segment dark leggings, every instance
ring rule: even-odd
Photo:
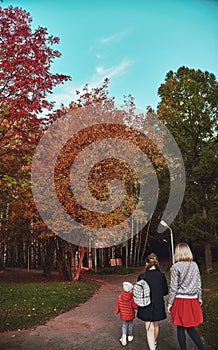
[[[177,336],[180,347],[181,350],[187,350],[186,344],[186,340],[185,329],[196,346],[198,350],[205,350],[204,346],[198,333],[194,327],[189,327],[177,326]]]

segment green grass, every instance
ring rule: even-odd
[[[54,282],[44,283],[36,282],[38,283],[1,283],[0,288],[0,296],[1,300],[0,307],[0,331],[16,330],[26,328],[45,323],[46,320],[61,313],[69,310],[81,303],[86,301],[100,286],[99,283],[83,281],[71,283]]]
[[[100,285],[92,281],[87,280],[75,282],[58,282],[53,278],[52,282],[42,278],[41,274],[33,273],[22,273],[15,269],[1,274],[0,295],[0,331],[14,330],[32,327],[38,324],[43,324],[47,320],[63,312],[67,311],[84,302],[98,289]],[[218,305],[217,301],[218,293],[218,264],[214,264],[214,273],[207,275],[201,272],[203,293],[203,307],[204,322],[198,328],[208,344],[215,350],[218,343],[218,335],[217,331],[218,317]],[[102,269],[100,273],[107,274],[128,274],[137,271],[133,268],[127,268],[119,266]],[[166,276],[169,283],[169,269],[162,269],[166,271]],[[210,289],[205,292],[204,289]]]
[[[203,302],[202,308],[203,310],[204,322],[198,327],[200,332],[205,338],[208,344],[212,345],[214,349],[217,348],[218,340],[217,325],[218,327],[218,302],[217,304],[218,296],[218,264],[214,264],[214,272],[210,274],[202,274],[202,284],[203,292],[202,296]],[[208,291],[204,291],[204,289],[209,289]]]

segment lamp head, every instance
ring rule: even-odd
[[[169,228],[169,227],[165,221],[163,220],[161,220],[160,223],[161,225],[167,228]]]

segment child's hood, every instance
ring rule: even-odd
[[[127,301],[127,302],[131,300],[133,298],[133,294],[129,292],[123,291],[121,294],[121,298],[123,301]]]

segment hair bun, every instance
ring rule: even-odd
[[[146,258],[146,269],[148,269],[152,267],[153,266],[154,266],[159,269],[159,265],[158,256],[157,258],[156,254],[153,253],[149,254]]]

